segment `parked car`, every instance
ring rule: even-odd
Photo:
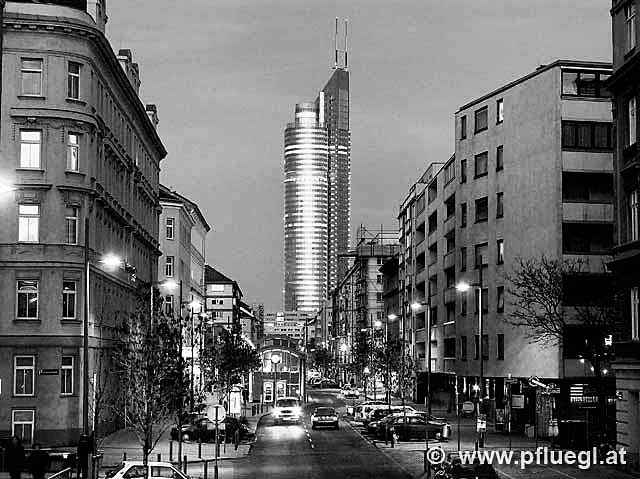
[[[201,417],[191,424],[183,425],[181,429],[182,441],[190,441],[215,442],[215,424],[206,417]],[[246,439],[253,434],[247,425],[234,417],[228,416],[218,425],[218,433],[219,441],[232,441],[236,431],[240,430],[240,440]],[[171,439],[178,440],[179,436],[177,426],[173,426],[170,432]]]
[[[371,406],[387,404],[383,401],[371,400],[370,401],[366,401],[359,404],[354,407],[353,415],[355,420],[362,420],[371,409]]]
[[[302,405],[299,399],[295,397],[285,397],[277,399],[274,409],[272,410],[272,414],[275,424],[279,424],[285,422],[301,423],[303,414],[302,409]]]
[[[142,461],[126,461],[106,473],[107,479],[145,479],[149,478],[154,479],[191,479],[188,475],[180,471],[169,462],[150,462],[145,466]]]
[[[368,418],[368,421],[366,425],[367,431],[371,433],[375,433],[377,431],[378,425],[383,419],[392,418],[401,416],[405,415],[402,406],[391,406],[391,408],[385,408],[377,409],[373,410]],[[416,413],[416,411],[407,409],[407,415],[411,415]]]
[[[323,389],[335,389],[339,388],[339,384],[334,381],[327,379],[322,379],[322,380],[318,382],[313,385],[314,388]]]
[[[448,435],[449,425],[445,423],[431,421],[427,421],[425,417],[421,415],[412,414],[406,416],[402,415],[392,418],[387,421],[383,421],[376,433],[381,437],[385,437],[393,428],[399,439],[399,440],[406,441],[413,439],[425,440],[425,437],[438,439],[443,438],[443,435]]]
[[[339,429],[339,421],[337,413],[334,407],[317,407],[311,416],[312,429],[322,426],[330,426],[335,429]]]
[[[378,410],[382,410],[387,411],[391,410],[393,412],[403,411],[403,407],[407,412],[416,412],[414,408],[410,406],[393,406],[389,407],[386,403],[381,405],[372,405],[369,411],[362,420],[363,423],[366,427],[371,420],[371,419],[374,412]],[[389,414],[389,412],[386,413]]]
[[[358,399],[359,395],[359,391],[355,387],[348,384],[345,384],[342,388],[340,394],[346,399]]]

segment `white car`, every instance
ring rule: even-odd
[[[284,397],[276,400],[276,404],[272,412],[273,419],[275,424],[287,422],[301,423],[303,414],[300,400],[295,397]]]
[[[115,468],[107,473],[106,476],[109,479],[145,479],[149,478],[154,479],[190,479],[189,476],[180,471],[169,462],[155,462],[149,461],[146,467],[142,461],[124,461]]]
[[[311,416],[312,429],[322,426],[330,426],[335,429],[339,429],[339,419],[336,410],[332,407],[317,407]]]
[[[346,399],[358,399],[359,397],[359,391],[355,388],[348,384],[343,386],[340,393]]]

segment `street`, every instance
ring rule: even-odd
[[[406,479],[407,475],[390,459],[365,440],[345,422],[341,420],[339,430],[312,430],[309,420],[309,415],[315,407],[322,405],[344,408],[345,404],[335,393],[313,391],[310,395],[310,401],[305,408],[304,425],[295,425],[275,426],[270,416],[265,416],[258,426],[257,439],[247,459],[233,461],[234,477],[243,478],[276,478],[280,479],[319,478],[365,478]]]

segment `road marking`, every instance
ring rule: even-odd
[[[496,467],[496,471],[504,476],[508,479],[515,479],[515,477],[497,468]]]

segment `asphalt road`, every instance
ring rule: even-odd
[[[258,426],[256,442],[248,456],[241,460],[233,460],[233,478],[262,479],[267,478],[282,479],[319,478],[334,479],[347,477],[351,479],[407,479],[407,475],[401,470],[399,466],[367,442],[343,420],[338,430],[321,429],[311,430],[310,415],[315,406],[330,406],[344,408],[345,404],[334,392],[322,391],[312,391],[311,402],[306,405],[304,425],[274,425],[270,416],[265,416]],[[221,474],[221,479],[230,476]]]

